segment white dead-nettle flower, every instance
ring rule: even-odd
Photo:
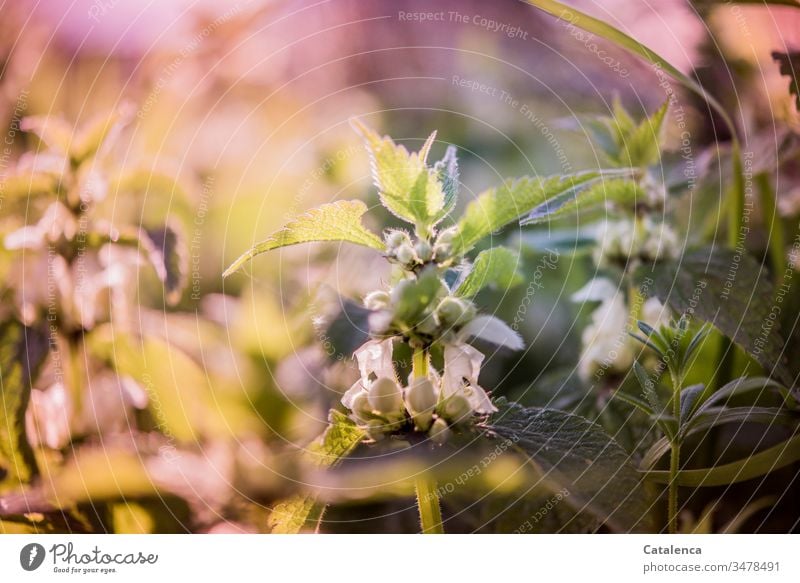
[[[32,446],[44,445],[53,449],[60,449],[68,444],[72,435],[71,425],[72,413],[72,400],[64,383],[58,382],[44,390],[32,389],[30,397],[30,402],[26,412],[26,432],[28,439]]]
[[[642,346],[628,334],[633,324],[630,317],[630,309],[621,291],[607,279],[599,278],[590,282],[571,297],[575,302],[600,301],[600,305],[591,313],[591,321],[582,334],[582,352],[578,367],[580,377],[587,381],[602,371],[603,375],[610,374],[623,374],[631,368],[635,358]],[[656,298],[650,298],[641,305],[639,319],[656,328],[669,323],[671,312]]]
[[[628,220],[624,221],[610,221],[605,223],[598,236],[598,244],[593,253],[593,258],[597,266],[601,268],[611,266],[634,265],[643,260],[651,261],[676,257],[679,250],[679,243],[677,234],[666,222],[656,221],[649,217],[645,217],[637,222]]]
[[[523,347],[518,334],[497,318],[485,315],[476,317],[460,330],[453,340],[444,345],[444,367],[441,375],[433,369],[424,377],[411,377],[405,388],[398,378],[393,362],[393,339],[370,340],[355,352],[355,356],[359,366],[360,378],[342,397],[342,404],[349,409],[358,424],[365,427],[372,438],[379,439],[386,433],[400,428],[410,420],[418,431],[428,431],[430,436],[438,441],[443,441],[450,432],[442,429],[470,420],[474,415],[485,415],[497,411],[486,392],[477,382],[485,355],[465,342],[470,338],[475,338],[517,350]]]
[[[78,226],[72,214],[59,202],[51,204],[36,224],[20,228],[6,236],[4,242],[6,249],[21,251],[16,268],[11,271],[10,280],[20,318],[25,324],[30,325],[45,312],[59,314],[68,326],[91,329],[99,322],[108,320],[110,308],[115,310],[115,316],[123,316],[127,310],[131,281],[134,271],[142,262],[137,250],[109,244],[98,250],[80,248],[71,262],[51,249],[51,244],[61,241],[72,241],[76,238]]]
[[[134,379],[103,371],[86,379],[87,385],[82,395],[80,415],[75,414],[74,398],[69,389],[63,382],[56,382],[44,390],[34,388],[31,392],[31,401],[26,413],[26,433],[32,446],[43,445],[53,449],[60,449],[66,446],[74,436],[108,434],[120,431],[127,431],[133,424],[133,411],[146,408],[149,400],[146,392]]]

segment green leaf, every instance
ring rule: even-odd
[[[329,419],[330,425],[321,437],[308,448],[305,455],[311,463],[318,467],[332,467],[349,454],[365,438],[365,433],[360,429],[343,413],[332,410]],[[269,525],[273,534],[293,534],[317,523],[321,518],[325,507],[317,501],[317,496],[313,494],[299,494],[275,505],[270,515]]]
[[[474,297],[483,287],[490,286],[507,289],[520,283],[522,278],[517,269],[520,259],[511,250],[504,247],[497,247],[480,252],[471,269],[455,290],[454,294],[463,297]]]
[[[670,101],[666,101],[652,116],[645,119],[628,134],[623,136],[617,161],[620,166],[641,168],[655,164],[661,159],[661,149],[660,145],[663,125]]]
[[[421,272],[415,280],[405,280],[396,285],[392,293],[393,297],[394,315],[395,321],[403,322],[412,326],[416,324],[426,311],[435,301],[446,293],[446,288],[437,273],[435,269],[431,268]]]
[[[48,353],[48,341],[45,329],[26,327],[16,321],[10,320],[0,325],[0,491],[15,487],[28,482],[38,473],[32,449],[27,439],[25,424],[25,416],[30,397],[31,386]]]
[[[368,209],[362,201],[336,201],[311,210],[295,219],[267,239],[256,245],[242,255],[223,273],[223,277],[227,277],[236,271],[252,258],[260,254],[277,248],[309,242],[344,241],[361,245],[380,251],[384,251],[384,244],[376,235],[366,229],[361,222],[361,217]]]
[[[140,241],[146,252],[149,260],[153,266],[158,277],[164,285],[166,300],[169,305],[174,305],[178,303],[187,282],[188,262],[188,252],[183,236],[174,225],[165,225],[161,227],[149,229],[142,229]]]
[[[681,390],[680,397],[680,418],[681,424],[687,423],[694,413],[698,398],[700,398],[706,386],[702,384],[696,384]]]
[[[457,158],[457,151],[456,147],[451,145],[447,149],[443,158],[435,164],[433,170],[441,184],[444,197],[444,205],[438,216],[443,217],[450,213],[455,206],[457,202],[459,187],[459,172]]]
[[[772,57],[780,66],[780,74],[789,78],[789,91],[791,95],[794,95],[796,108],[800,111],[800,85],[798,82],[800,67],[800,52],[781,53],[776,51],[772,53]],[[800,4],[794,4],[799,6]]]
[[[649,530],[650,500],[641,483],[640,476],[631,463],[630,456],[608,435],[597,425],[580,417],[552,409],[527,408],[500,399],[496,404],[500,410],[488,422],[487,428],[492,434],[511,441],[517,451],[525,455],[540,476],[542,485],[555,492],[566,488],[569,492],[564,501],[576,509],[593,514],[614,530],[624,532]]]
[[[571,27],[577,27],[608,40],[631,53],[644,59],[660,74],[665,73],[704,99],[717,113],[724,122],[732,135],[731,154],[733,165],[732,187],[730,191],[728,235],[730,247],[735,247],[742,225],[745,200],[745,189],[742,156],[737,127],[724,107],[696,81],[683,73],[668,61],[643,44],[611,25],[564,3],[554,0],[524,0],[529,4],[557,18]]]
[[[770,379],[762,377],[756,377],[746,378],[742,377],[731,381],[708,397],[706,401],[701,404],[697,411],[698,415],[713,406],[720,404],[724,405],[727,401],[735,396],[739,396],[753,391],[758,390],[760,395],[767,391],[772,390],[779,392],[784,396],[788,393],[786,388]]]
[[[682,470],[678,472],[677,481],[678,485],[690,487],[702,487],[725,486],[763,476],[800,460],[800,434],[765,450],[738,461],[703,469]],[[671,481],[669,471],[647,471],[645,475],[648,480],[665,485]]]
[[[524,177],[514,181],[507,181],[501,186],[486,191],[468,204],[463,215],[457,224],[458,229],[453,241],[453,254],[464,254],[474,247],[480,240],[521,217],[547,201],[572,193],[578,189],[584,188],[601,177],[603,173],[596,171],[588,171],[582,173],[544,178]]]
[[[358,120],[354,118],[351,122],[355,130],[364,138],[370,155],[374,182],[379,191],[380,200],[385,207],[398,217],[425,228],[434,223],[445,206],[445,194],[437,172],[431,171],[426,164],[426,159],[435,134],[431,135],[419,153],[409,153],[404,146],[395,144],[389,136],[382,137]]]
[[[679,313],[686,313],[713,325],[739,345],[777,379],[787,385],[791,385],[791,376],[788,371],[783,339],[777,322],[773,325],[770,314],[773,289],[766,272],[751,256],[728,249],[699,249],[689,253],[675,261],[662,261],[653,266],[644,266],[635,273],[637,281],[642,282],[649,277],[653,283],[642,288]]]
[[[610,206],[633,211],[637,202],[642,201],[644,195],[634,180],[616,178],[609,180],[602,180],[593,184],[585,189],[572,192],[555,200],[548,201],[538,206],[526,217],[520,223],[525,225],[533,225],[564,217],[573,216]]]

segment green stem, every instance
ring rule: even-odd
[[[670,534],[676,534],[678,526],[678,478],[680,459],[680,444],[674,441],[671,448],[670,465],[670,477],[668,489],[668,530]]]
[[[415,483],[417,502],[420,517],[421,533],[426,534],[443,534],[444,532],[436,481],[428,476],[420,476]],[[415,348],[413,354],[412,367],[412,373],[415,378],[425,377],[428,373],[428,352],[423,348]]]
[[[781,284],[786,272],[785,243],[782,223],[778,214],[776,204],[776,194],[771,184],[769,176],[765,171],[756,175],[755,179],[758,187],[764,224],[769,235],[769,256],[776,286]]]
[[[671,444],[670,467],[670,479],[668,489],[668,532],[671,534],[676,534],[678,529],[678,475],[680,468],[680,459],[681,437],[677,434]],[[671,371],[674,385],[672,402],[674,418],[678,420],[678,434],[680,430],[680,417],[681,413],[680,400],[680,396],[683,379],[681,374],[677,371]]]
[[[435,480],[423,476],[418,478],[415,483],[416,494],[420,517],[421,532],[424,534],[444,534],[444,531],[436,484]]]

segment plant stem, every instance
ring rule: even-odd
[[[420,476],[415,483],[415,487],[420,519],[421,533],[426,534],[444,534],[443,526],[436,481],[428,476]],[[423,348],[415,348],[413,354],[412,367],[412,373],[415,378],[425,377],[428,373],[428,352]]]
[[[776,194],[771,184],[769,176],[765,171],[756,175],[755,179],[758,186],[764,224],[768,233],[770,262],[776,286],[780,285],[785,275],[786,261],[784,250],[784,241],[783,226],[776,207]]]
[[[676,534],[678,529],[678,475],[680,467],[680,451],[681,447],[680,426],[680,417],[681,413],[680,398],[680,394],[683,380],[681,374],[673,374],[673,411],[673,415],[678,421],[678,430],[675,437],[672,441],[670,460],[670,479],[668,489],[668,532],[671,534]]]
[[[70,338],[66,341],[68,353],[69,380],[70,384],[69,388],[73,403],[72,403],[75,416],[80,416],[83,408],[83,384],[81,354],[81,338]]]
[[[422,476],[416,480],[415,485],[416,495],[420,518],[421,532],[424,534],[444,534],[441,513],[435,480]]]

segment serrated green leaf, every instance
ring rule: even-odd
[[[643,288],[679,313],[688,313],[699,320],[710,323],[739,345],[780,382],[791,386],[792,380],[787,368],[788,361],[779,325],[770,321],[771,302],[767,300],[773,297],[773,288],[766,272],[751,256],[733,250],[717,248],[707,248],[688,253],[675,261],[661,261],[654,266],[644,266],[636,272],[636,279],[640,282],[649,277],[653,283]]]
[[[38,472],[33,452],[26,436],[25,417],[33,381],[48,353],[48,344],[46,331],[42,329],[26,327],[16,321],[10,320],[0,325],[0,491],[18,487],[30,481]]]
[[[427,167],[426,158],[435,134],[431,135],[419,153],[409,153],[404,146],[395,144],[389,136],[382,137],[358,120],[353,119],[351,123],[358,133],[364,138],[370,155],[374,182],[379,191],[379,196],[382,203],[388,210],[400,218],[425,228],[433,224],[445,205],[445,195],[437,174]]]
[[[21,170],[6,175],[0,183],[0,215],[9,214],[21,205],[26,205],[35,198],[46,195],[53,195],[57,192],[59,180],[54,174]]]
[[[444,196],[444,205],[438,216],[443,217],[450,213],[455,206],[457,202],[459,187],[459,172],[457,158],[457,151],[456,147],[451,145],[447,149],[443,158],[434,165],[434,172],[442,185],[442,189]]]
[[[365,433],[360,429],[345,415],[332,409],[329,420],[330,425],[320,438],[307,449],[306,456],[312,464],[318,467],[333,467],[344,457],[350,453],[365,438]],[[324,511],[324,506],[317,501],[317,496],[313,494],[301,494],[292,497],[276,505],[270,514],[269,523],[272,533],[279,534],[294,534],[318,522]]]
[[[453,241],[453,254],[463,254],[473,248],[480,240],[526,214],[545,202],[570,193],[580,188],[584,188],[601,177],[603,173],[596,171],[588,171],[582,173],[544,178],[524,177],[514,181],[507,181],[501,186],[487,190],[467,205],[463,215],[457,224],[457,232]]]
[[[661,149],[660,144],[663,125],[670,101],[666,101],[652,116],[646,118],[638,125],[620,134],[617,139],[618,152],[611,160],[621,167],[632,167],[639,168],[649,166],[658,162],[661,155]]]
[[[518,452],[523,453],[541,476],[542,485],[556,492],[566,487],[569,492],[564,501],[581,512],[588,512],[616,531],[631,532],[649,530],[650,500],[642,485],[637,471],[631,463],[629,455],[596,424],[574,415],[551,409],[529,408],[499,400],[496,404],[500,410],[489,420],[487,428],[492,434],[511,441]]]
[[[584,189],[574,191],[562,197],[548,201],[536,207],[520,224],[533,225],[557,219],[576,215],[610,206],[632,210],[637,202],[643,200],[643,193],[634,180],[618,178],[608,180],[601,180]]]
[[[311,210],[295,219],[267,239],[256,245],[242,255],[225,270],[222,277],[227,277],[239,269],[248,261],[259,254],[282,247],[310,242],[345,241],[368,247],[380,251],[384,251],[384,244],[376,235],[365,228],[361,221],[361,217],[368,209],[362,201],[336,201]]]
[[[497,287],[501,289],[507,289],[520,283],[522,278],[517,269],[520,259],[511,250],[504,247],[496,247],[479,253],[471,269],[455,290],[455,295],[468,298],[473,297],[483,288],[487,286]]]

